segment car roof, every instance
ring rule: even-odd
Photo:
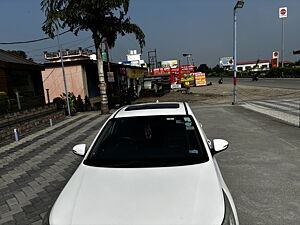
[[[125,106],[115,113],[114,117],[116,118],[129,117],[144,116],[148,116],[169,115],[185,115],[189,114],[188,112],[187,103],[179,102],[159,102],[155,103],[146,103],[133,105]]]

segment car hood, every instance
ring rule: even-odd
[[[50,216],[50,225],[57,225],[76,224],[81,225],[85,224],[94,225],[198,225],[211,225],[221,224],[224,216],[224,203],[222,191],[212,162],[208,162],[203,164],[175,167],[145,168],[100,168],[81,165],[77,170],[60,195],[52,209]]]

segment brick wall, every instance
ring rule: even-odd
[[[20,136],[25,135],[39,128],[49,126],[49,115],[53,118],[54,125],[56,121],[61,120],[66,116],[64,110],[57,111],[56,106],[52,104],[53,105],[47,105],[42,107],[34,108],[29,110],[25,110],[20,112],[3,115],[0,116],[0,143],[6,141],[10,141],[14,140],[14,136],[13,132],[15,128],[18,129]]]

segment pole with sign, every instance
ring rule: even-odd
[[[281,56],[281,63],[283,68],[284,66],[284,19],[287,18],[287,7],[283,7],[279,8],[279,17],[282,21],[282,41]]]

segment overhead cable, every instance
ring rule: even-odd
[[[52,38],[48,37],[46,37],[44,38],[37,39],[33,40],[26,41],[10,42],[0,42],[0,45],[9,45],[20,44],[24,44],[36,42],[47,40]],[[69,32],[69,30],[64,32],[57,35],[62,35],[68,32]],[[57,36],[56,34],[55,36]]]

